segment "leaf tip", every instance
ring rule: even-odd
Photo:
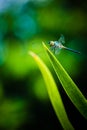
[[[42,43],[45,49],[47,49],[47,47],[43,41],[42,42]]]
[[[27,53],[33,57],[36,57],[36,54],[34,52],[30,51]]]
[[[42,41],[43,46],[45,46],[45,43]]]

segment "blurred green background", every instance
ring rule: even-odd
[[[46,90],[45,85],[40,72],[37,66],[33,60],[28,54],[28,51],[31,50],[35,52],[43,59],[50,69],[52,73],[59,88],[66,110],[70,120],[75,128],[76,129],[82,129],[86,130],[87,128],[86,120],[83,118],[70,101],[66,95],[53,71],[52,67],[49,62],[48,58],[45,53],[42,44],[42,40],[46,43],[51,40],[58,40],[58,39],[62,33],[65,37],[66,42],[65,46],[72,48],[81,52],[80,55],[71,53],[73,52],[63,51],[57,56],[59,60],[63,66],[67,71],[78,86],[87,99],[87,2],[80,0],[81,1],[71,0],[60,0],[62,1],[56,0],[0,0],[0,130],[25,130],[29,129],[32,130],[36,128],[39,130],[54,130],[52,129],[59,130],[63,129],[62,128],[56,116],[52,107]]]

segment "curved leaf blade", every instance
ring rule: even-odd
[[[46,84],[47,91],[50,98],[50,100],[54,109],[55,112],[61,124],[64,129],[65,130],[74,130],[74,129],[69,120],[66,113],[62,100],[56,85],[52,76],[49,70],[42,60],[34,53],[33,52],[29,52],[29,54],[33,57],[37,64],[42,74],[44,80]]]

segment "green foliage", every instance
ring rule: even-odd
[[[56,123],[52,115],[52,110],[50,113],[50,118],[49,123],[47,122],[49,115],[48,109],[44,109],[46,104],[49,106],[48,100],[48,96],[46,90],[44,86],[44,82],[41,76],[35,63],[32,58],[27,55],[28,50],[33,51],[39,55],[49,67],[50,71],[54,70],[51,67],[50,63],[44,52],[45,52],[44,48],[43,48],[41,43],[42,39],[47,42],[51,40],[58,40],[58,38],[61,33],[64,34],[66,42],[65,46],[78,50],[83,54],[79,55],[72,54],[67,51],[63,51],[58,55],[58,59],[63,66],[66,70],[68,72],[75,78],[75,81],[79,83],[79,88],[81,88],[84,94],[87,95],[87,87],[85,87],[84,82],[86,85],[87,69],[86,71],[87,61],[87,39],[86,35],[87,31],[87,12],[86,14],[87,6],[86,8],[87,2],[82,1],[78,4],[72,0],[71,1],[65,0],[60,1],[54,0],[35,0],[37,1],[31,0],[32,1],[26,0],[0,0],[0,129],[12,130],[17,128],[22,129],[27,125],[28,129],[33,129],[32,127],[38,128],[41,124],[45,126],[41,129],[56,129],[55,127],[59,128]],[[83,123],[78,125],[77,124],[77,120],[74,120],[75,116],[72,112],[70,113],[73,118],[73,122],[75,123],[74,127],[79,127],[81,130],[81,124],[83,130]],[[26,110],[23,106],[25,106],[25,102],[30,108]],[[84,123],[83,117],[77,119]],[[25,117],[27,121],[23,121],[24,117]],[[42,109],[41,107],[43,104],[44,101],[44,106]],[[38,116],[38,108],[40,111]],[[12,100],[16,98],[16,101]],[[23,114],[24,112],[29,114]],[[39,120],[43,120],[40,123]],[[83,108],[86,109],[86,107]]]
[[[42,74],[45,81],[47,90],[52,104],[56,114],[62,126],[65,130],[73,130],[74,129],[69,120],[66,113],[64,106],[62,102],[62,100],[56,85],[54,80],[49,70],[42,60],[34,53],[32,52],[28,53],[32,56],[38,65],[39,68]]]
[[[57,58],[56,60],[56,58],[46,46],[43,42],[43,45],[47,53],[50,58],[50,60],[57,75],[59,80],[61,83],[66,93],[70,99],[82,115],[87,119],[87,101],[83,94],[81,92],[73,81],[65,70],[59,62]]]
[[[66,93],[72,102],[81,114],[87,119],[87,101],[83,94],[81,92],[68,74],[65,70],[60,63],[52,53],[43,42],[43,45],[48,55],[55,72],[57,74],[58,78],[64,89]],[[66,113],[61,97],[54,80],[52,75],[49,70],[45,64],[35,53],[32,52],[28,53],[32,56],[38,65],[39,68],[43,76],[43,78],[45,81],[47,90],[52,104],[56,114],[63,128],[68,130],[69,129],[74,129],[69,120]]]

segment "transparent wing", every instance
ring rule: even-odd
[[[65,39],[63,34],[62,33],[58,41],[58,42],[64,44],[65,43]]]
[[[50,49],[52,52],[55,52],[55,47],[53,46],[51,46]]]
[[[59,54],[61,49],[59,48],[57,48],[53,46],[54,47],[50,47],[50,50],[55,54]]]
[[[55,47],[55,52],[53,53],[58,54],[59,54],[61,50],[62,49],[56,48]]]

